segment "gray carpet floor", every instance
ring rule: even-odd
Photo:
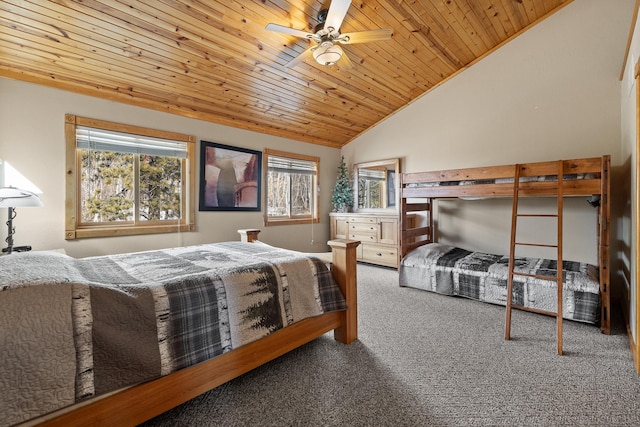
[[[399,288],[397,270],[358,264],[359,340],[349,346],[337,342],[328,334],[288,354],[145,423],[145,427],[170,426],[566,426],[640,426],[640,376],[634,370],[627,335],[620,317],[616,315],[611,336],[602,335],[597,326],[564,321],[564,356],[556,355],[555,318],[514,310],[511,341],[504,341],[504,307],[407,288]]]

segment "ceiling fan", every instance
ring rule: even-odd
[[[351,62],[340,46],[340,44],[347,44],[362,43],[389,40],[393,34],[391,28],[354,32],[341,34],[339,30],[351,4],[351,0],[332,0],[329,9],[322,9],[317,14],[318,24],[314,29],[315,33],[311,33],[271,23],[266,26],[267,30],[278,32],[312,40],[317,43],[286,64],[285,67],[291,67],[304,60],[311,54],[319,64],[330,66],[342,59],[343,63],[348,67],[352,66]]]

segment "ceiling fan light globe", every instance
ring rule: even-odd
[[[323,43],[323,44],[313,51],[313,56],[317,63],[321,65],[325,65],[329,66],[334,64],[340,60],[343,54],[343,51],[340,46],[327,43]]]

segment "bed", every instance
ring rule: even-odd
[[[0,320],[2,324],[0,378],[0,426],[21,423],[51,425],[136,425],[277,357],[332,330],[336,339],[348,344],[357,338],[356,266],[355,251],[358,242],[339,240],[329,242],[333,252],[330,271],[321,258],[269,246],[257,240],[258,230],[241,230],[241,241],[78,259],[54,252],[32,252],[0,257]]]
[[[440,198],[472,198],[513,197],[516,172],[519,176],[520,197],[556,197],[560,161],[562,169],[562,197],[585,197],[589,203],[597,209],[597,224],[593,227],[597,234],[598,258],[597,266],[563,260],[563,318],[590,323],[599,323],[602,333],[610,334],[609,253],[609,180],[610,156],[606,155],[601,157],[437,171],[406,173],[401,174],[401,215],[400,219],[401,259],[399,271],[401,285],[452,295],[458,295],[506,306],[506,274],[508,257],[498,254],[487,254],[435,243],[433,205]],[[557,284],[552,281],[529,278],[514,282],[513,300],[516,305],[544,313],[555,310],[557,303]],[[534,274],[543,271],[555,274],[553,260],[517,258],[515,270]],[[417,227],[409,227],[408,215],[422,217]]]
[[[419,247],[407,254],[403,260],[399,273],[400,286],[407,286],[453,296],[459,296],[499,305],[506,305],[509,256],[478,252],[439,243],[430,243]],[[588,263],[563,261],[563,319],[595,324],[600,321],[600,286],[597,267]],[[538,279],[532,276],[555,276],[557,269],[557,261],[548,259],[520,257],[515,259],[516,271],[531,275],[514,281],[513,302],[518,306],[540,311],[553,312],[557,303],[556,282]]]

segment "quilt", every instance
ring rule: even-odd
[[[500,305],[507,305],[508,256],[497,255],[470,251],[464,249],[438,243],[430,243],[417,248],[403,258],[399,271],[400,285],[435,292],[442,294],[459,296]],[[598,323],[600,315],[600,287],[597,267],[587,263],[563,261],[562,269],[563,281],[563,318],[588,323]],[[552,312],[557,312],[557,281],[515,275],[513,283],[512,304]],[[515,261],[515,272],[550,277],[555,277],[557,273],[557,261],[539,258],[518,257]]]
[[[344,298],[325,264],[319,259],[260,243],[227,242],[162,250],[78,259],[56,252],[29,252],[0,257],[0,402],[0,425],[12,425],[105,393],[153,379],[206,360],[258,339],[300,320],[327,312],[347,309]]]

